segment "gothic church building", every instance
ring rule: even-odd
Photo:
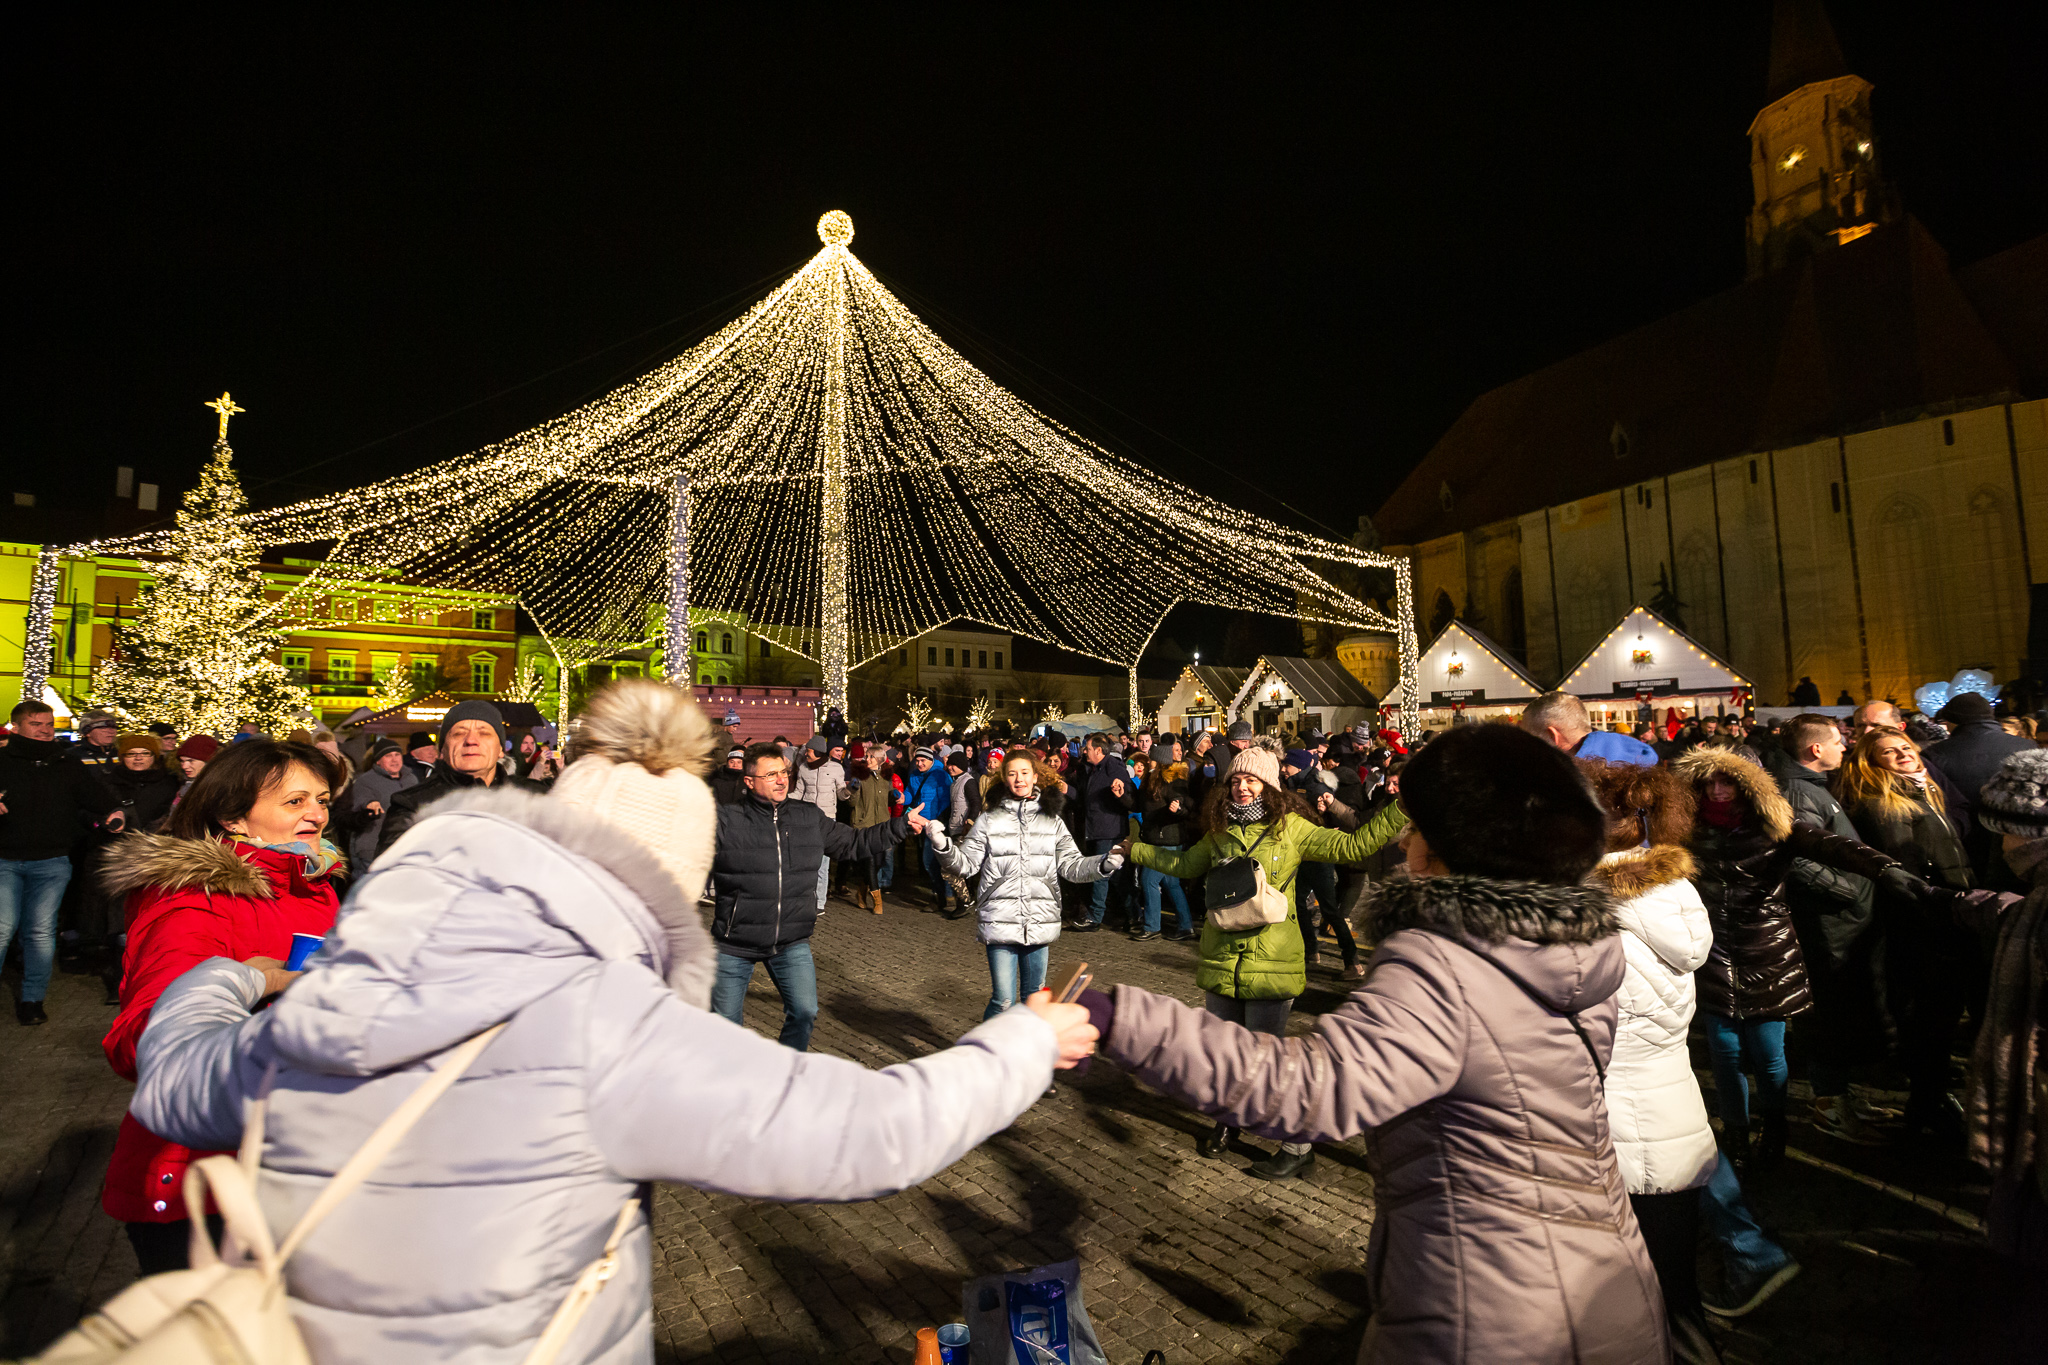
[[[1781,1],[1774,21],[1768,102],[1749,129],[1753,191],[1746,283],[1481,396],[1466,411],[1374,518],[1385,543],[1412,558],[1419,620],[1472,619],[1550,685],[1637,603],[1657,607],[1756,682],[1758,704],[1784,704],[1799,678],[1811,676],[1825,696],[1909,698],[1915,687],[1977,665],[2003,680],[2048,673],[2048,240],[2045,236],[1960,270],[1900,204],[1882,172],[1868,82],[1849,72],[1819,4]]]

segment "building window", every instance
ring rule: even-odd
[[[1756,485],[1759,480],[1758,462],[1753,459],[1748,462],[1749,481],[1752,485]]]
[[[995,708],[1000,709],[1004,708],[1006,704],[1004,694],[1001,690],[997,690],[993,696],[993,704]]]
[[[802,653],[806,655],[812,654],[813,650],[812,641],[807,638],[802,642]]]
[[[472,624],[474,629],[484,631],[494,631],[496,627],[496,614],[494,610],[484,609],[478,609],[472,613]]]
[[[978,651],[978,668],[985,670],[988,668],[988,655],[987,651]]]
[[[432,690],[437,682],[439,670],[436,660],[430,657],[416,657],[411,660],[411,672],[414,686],[423,690]]]
[[[799,681],[799,686],[808,687],[815,685],[812,677],[808,676],[804,676]]]
[[[294,682],[305,682],[310,669],[310,652],[303,650],[287,650],[282,652],[281,663]]]
[[[729,632],[721,634],[720,654],[731,655],[733,651],[733,637]]]
[[[766,639],[760,640],[760,658],[767,659],[771,657],[771,649],[770,642]]]
[[[994,653],[994,668],[999,671],[1004,668],[1003,652],[999,650]]]
[[[357,659],[355,653],[342,653],[330,652],[327,657],[328,661],[327,667],[330,681],[346,683],[355,681]]]
[[[945,658],[945,665],[950,668],[954,663],[954,651],[951,647],[944,650]]]
[[[900,665],[907,665],[908,661],[908,650],[905,648],[898,651],[899,657],[898,661]]]
[[[470,691],[488,694],[494,691],[495,658],[488,656],[472,657],[470,664]]]
[[[717,683],[720,685],[728,685],[728,678],[722,675],[717,678]]]
[[[708,672],[700,676],[699,681],[701,685],[711,685],[713,682],[713,676]]]
[[[700,630],[695,634],[695,647],[698,652],[708,652],[708,632]]]
[[[1943,437],[1945,446],[1953,446],[1955,442],[1953,419],[1944,419],[1942,425]]]
[[[927,648],[928,660],[928,666],[936,666],[938,662],[937,654],[938,653],[936,646]]]

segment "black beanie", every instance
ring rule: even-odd
[[[1511,724],[1487,723],[1453,728],[1411,757],[1400,777],[1400,802],[1434,854],[1455,874],[1566,885],[1580,883],[1604,854],[1607,818],[1570,756]]]

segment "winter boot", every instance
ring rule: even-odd
[[[1760,1172],[1772,1171],[1782,1165],[1786,1148],[1788,1122],[1785,1113],[1762,1113],[1761,1118],[1761,1132],[1754,1151],[1754,1168]]]

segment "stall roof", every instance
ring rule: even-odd
[[[1236,708],[1241,710],[1249,688],[1268,670],[1277,675],[1302,704],[1312,707],[1348,707],[1377,708],[1380,702],[1359,680],[1335,660],[1290,656],[1263,656],[1255,668],[1249,671],[1235,696]]]
[[[1484,705],[1521,702],[1541,695],[1544,690],[1505,650],[1480,630],[1462,621],[1452,620],[1420,655],[1417,671],[1421,706]],[[1398,683],[1383,705],[1398,705],[1403,695]],[[1460,669],[1456,674],[1449,671],[1454,665]]]
[[[1190,665],[1183,670],[1183,676],[1192,676],[1205,694],[1222,706],[1229,706],[1251,674],[1251,669],[1200,665]]]
[[[1752,686],[1751,680],[1740,674],[1732,665],[1687,635],[1679,626],[1649,607],[1637,605],[1567,673],[1559,689],[1583,698],[1631,698],[1645,691],[1655,695],[1699,695]]]

